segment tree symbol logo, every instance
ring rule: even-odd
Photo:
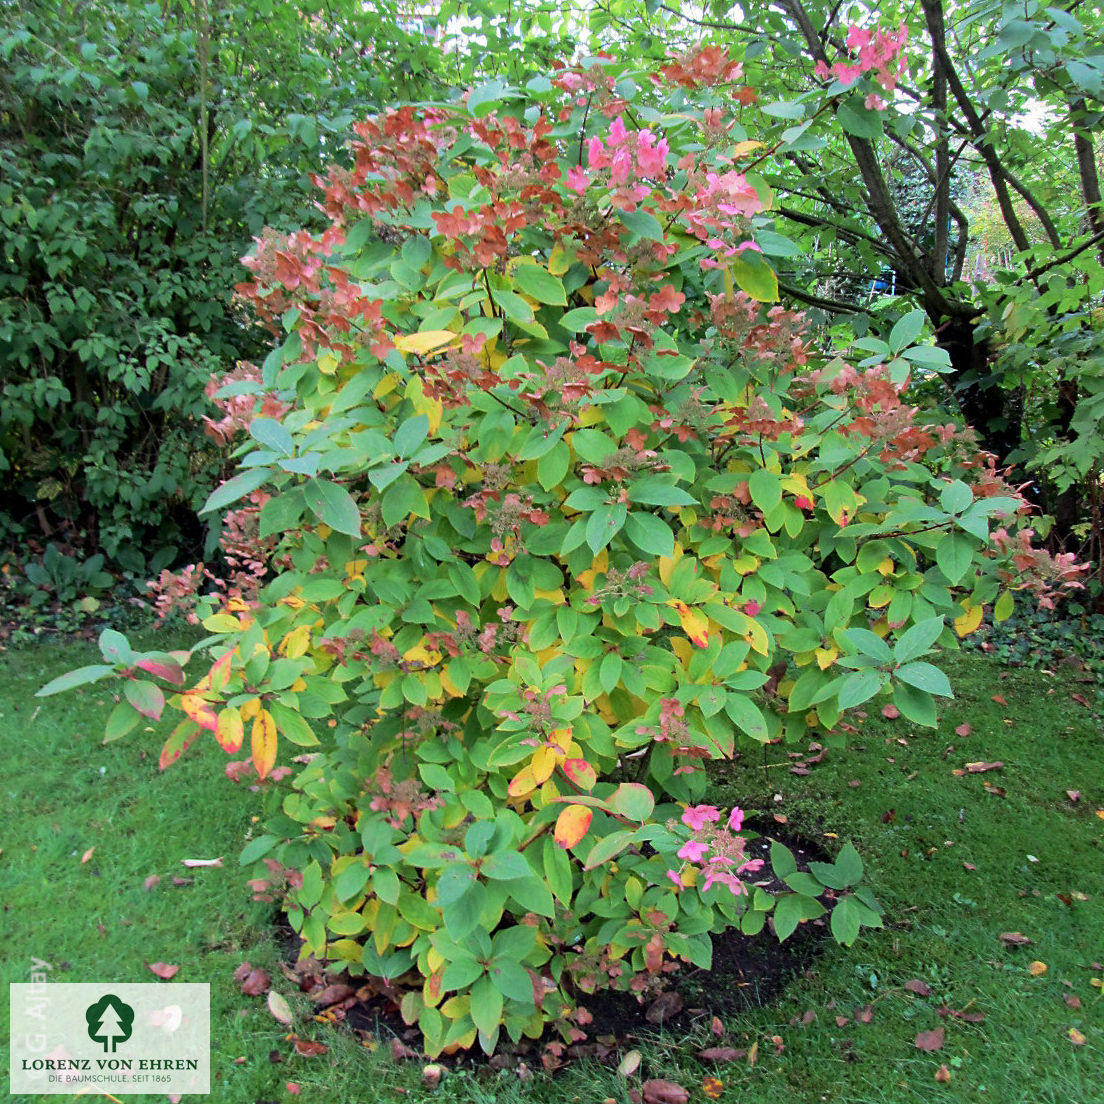
[[[113,994],[107,994],[86,1009],[85,1015],[88,1027],[88,1035],[94,1041],[102,1043],[105,1052],[114,1053],[118,1043],[127,1041],[131,1036],[134,1017],[134,1009]]]

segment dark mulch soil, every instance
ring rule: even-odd
[[[583,997],[581,1002],[593,1019],[585,1026],[587,1041],[565,1049],[564,1056],[610,1059],[635,1039],[663,1029],[683,1034],[712,1025],[714,1017],[729,1018],[774,1000],[792,978],[809,968],[828,934],[827,915],[820,920],[801,924],[791,937],[781,944],[768,927],[752,938],[732,930],[713,936],[713,965],[709,971],[685,965],[665,978],[664,989],[641,1000],[632,994],[606,991]],[[420,1033],[403,1022],[392,994],[353,978],[326,976],[317,961],[296,962],[300,939],[283,923],[279,935],[289,964],[283,967],[285,974],[318,1003],[324,1017],[343,1022],[363,1037],[391,1036],[391,1049],[397,1058],[413,1057],[420,1052]],[[772,824],[771,837],[790,847],[800,870],[808,870],[808,860],[820,861],[830,857],[818,844]],[[769,890],[782,889],[770,866],[770,839],[763,835],[747,845],[747,856],[765,860],[755,883]],[[492,1064],[537,1054],[541,1045],[523,1041],[510,1057],[496,1056]],[[479,1064],[470,1054],[457,1060]]]

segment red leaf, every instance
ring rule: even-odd
[[[675,1083],[664,1079],[653,1079],[643,1083],[641,1088],[644,1104],[685,1104],[689,1099],[689,1094],[686,1089]]]
[[[147,891],[150,891],[155,888],[161,881],[160,875],[155,874],[145,878],[144,886]]]
[[[934,1052],[942,1049],[944,1044],[945,1032],[943,1027],[939,1027],[933,1030],[925,1032],[921,1032],[915,1037],[914,1044],[917,1049],[928,1052]]]
[[[947,1083],[951,1080],[951,1075],[947,1065],[944,1064],[939,1067],[935,1074],[935,1081],[942,1083]]]
[[[554,840],[561,847],[565,849],[571,848],[580,842],[586,834],[591,822],[593,814],[592,810],[582,805],[572,804],[565,807],[559,814],[554,831]]]
[[[963,737],[969,736],[972,730],[970,724],[964,723],[956,727],[955,731],[958,736]]]
[[[1075,1010],[1082,1007],[1081,999],[1076,994],[1065,994],[1063,998],[1068,1007]]]
[[[241,990],[243,994],[253,996],[260,996],[269,989],[271,980],[268,972],[260,968],[251,970],[241,982]]]
[[[147,964],[148,969],[161,979],[166,980],[170,979],[179,971],[179,966],[175,965],[171,965],[164,963],[158,962],[151,964]]]
[[[899,711],[897,707],[891,703],[882,707],[882,715],[888,719],[895,719],[899,717]]]
[[[920,979],[912,979],[905,982],[903,986],[904,989],[917,995],[923,997],[929,996],[931,991],[927,983]]]
[[[1028,937],[1017,931],[1018,932],[1004,932],[999,935],[1000,941],[1007,946],[1019,946],[1031,944],[1033,941]]]
[[[311,999],[320,1005],[326,1007],[342,1002],[355,994],[355,990],[349,985],[342,983],[336,983],[327,986],[317,992],[311,993]]]
[[[995,703],[1006,706],[1007,702],[1005,698],[1001,695],[997,694],[992,696],[991,700]]]
[[[865,1024],[871,1022],[873,1017],[873,1010],[872,1006],[868,1004],[859,1008],[855,1012],[854,1017],[856,1021]]]
[[[182,667],[173,660],[157,660],[149,658],[137,660],[136,666],[144,671],[173,684],[178,686],[183,685],[185,677]]]
[[[668,990],[657,997],[646,1010],[645,1019],[650,1023],[659,1025],[675,1016],[682,1010],[683,1004],[682,998],[676,990]]]
[[[1087,708],[1091,709],[1092,707],[1090,702],[1082,695],[1077,693],[1071,694],[1072,699]]]
[[[317,1056],[327,1053],[329,1049],[327,1045],[317,1042],[294,1037],[293,1040],[295,1052],[303,1056]]]

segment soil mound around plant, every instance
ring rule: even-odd
[[[732,929],[713,936],[713,966],[708,970],[684,964],[663,977],[661,985],[644,995],[606,990],[580,996],[580,1026],[587,1038],[569,1045],[558,1046],[558,1036],[549,1030],[544,1039],[511,1045],[505,1037],[490,1065],[501,1068],[527,1058],[553,1067],[566,1059],[587,1057],[602,1061],[612,1059],[638,1038],[663,1030],[688,1034],[710,1026],[716,1016],[723,1020],[775,1001],[790,980],[809,969],[829,934],[827,912],[823,918],[801,924],[786,941],[779,943],[769,925],[753,937]],[[390,1036],[392,1053],[398,1060],[422,1055],[420,1031],[403,1023],[398,1007],[402,991],[382,981],[326,972],[324,965],[312,957],[298,962],[299,938],[280,917],[278,938],[288,960],[282,967],[284,974],[318,1005],[317,1018],[345,1024],[362,1038],[376,1041]],[[800,871],[807,871],[809,861],[828,861],[829,855],[816,841],[803,837],[787,827],[772,825],[770,832],[748,842],[746,854],[765,862],[753,884],[773,892],[785,888],[770,866],[770,846],[773,839],[791,850]],[[489,1061],[473,1050],[439,1060],[478,1066]],[[821,900],[829,910],[833,902],[826,897]],[[752,830],[766,831],[765,827],[749,825]]]

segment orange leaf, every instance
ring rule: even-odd
[[[95,849],[94,845],[86,851],[82,856],[81,861],[82,864],[87,863],[91,859]]]
[[[705,1095],[710,1098],[715,1100],[719,1098],[722,1094],[724,1086],[722,1081],[714,1077],[705,1077],[702,1082],[702,1089]]]
[[[252,760],[260,778],[264,779],[275,764],[277,740],[276,727],[272,717],[266,710],[262,709],[253,724],[251,736]]]
[[[214,732],[217,726],[217,720],[215,712],[211,704],[194,694],[183,694],[181,698],[181,706],[185,714],[194,722],[204,728]]]
[[[225,688],[229,681],[233,651],[229,650],[212,665],[209,674],[209,684],[212,691],[219,693]]]
[[[1068,1032],[1069,1039],[1074,1046],[1085,1046],[1086,1038],[1079,1030],[1071,1027]]]
[[[244,728],[239,709],[228,705],[218,716],[215,734],[218,742],[224,751],[230,754],[235,753],[240,750],[244,739]]]
[[[1046,963],[1036,960],[1031,963],[1028,968],[1028,973],[1033,977],[1037,977],[1047,972],[1048,968]]]
[[[565,807],[561,812],[557,820],[554,832],[554,840],[561,847],[565,849],[573,847],[581,841],[588,831],[593,815],[592,810],[582,805],[572,804]]]

